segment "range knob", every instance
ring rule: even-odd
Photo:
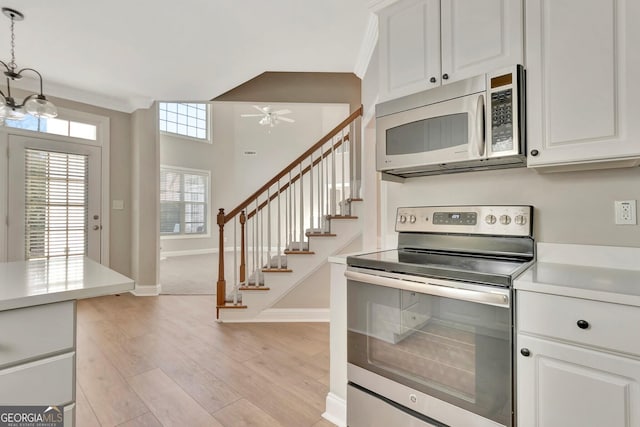
[[[523,215],[516,215],[514,219],[514,223],[518,225],[522,225],[526,224],[526,217]]]
[[[500,223],[503,225],[507,225],[511,223],[511,217],[508,215],[501,215],[500,218]]]
[[[409,220],[410,223],[412,224],[416,222],[416,217],[414,215],[410,215]]]
[[[407,219],[408,218],[404,215],[400,215],[399,218],[399,222],[403,224],[406,223]]]
[[[490,214],[485,217],[485,222],[488,224],[495,224],[497,220],[495,216],[496,215]]]

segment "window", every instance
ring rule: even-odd
[[[22,120],[5,120],[5,125],[9,127],[34,131],[58,135],[67,136],[83,139],[97,141],[97,126],[94,124],[74,121],[57,118],[40,118],[28,115]]]
[[[87,251],[87,212],[88,190],[88,156],[29,149],[25,149],[25,259],[46,258],[75,255],[85,255]]]
[[[209,141],[208,122],[208,105],[203,103],[169,103],[161,102],[159,105],[159,125],[160,131],[198,139],[204,141]]]
[[[203,171],[161,167],[160,182],[160,231],[162,236],[208,235],[208,227],[209,209],[208,202],[209,172]]]

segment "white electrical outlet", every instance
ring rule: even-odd
[[[634,225],[637,223],[636,214],[636,200],[628,200],[624,201],[615,201],[615,224],[620,225]]]

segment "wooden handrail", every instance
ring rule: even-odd
[[[257,212],[267,206],[268,203],[276,199],[278,195],[282,193],[289,188],[290,185],[294,183],[300,179],[301,174],[299,173],[293,177],[290,182],[288,182],[281,186],[280,191],[275,193],[270,196],[268,200],[263,201],[257,208],[249,212],[246,219],[249,219],[256,215]],[[327,150],[322,156],[318,158],[313,161],[313,166],[317,166],[321,161],[331,155],[331,151]],[[334,143],[333,149],[335,150],[341,146],[345,140],[348,141],[350,136],[346,136],[335,144]],[[311,170],[311,166],[306,166],[302,171],[302,176]]]
[[[312,146],[271,179],[235,208],[225,215],[224,223],[228,222],[244,209],[260,195],[286,175],[325,143],[335,136],[343,129],[363,113],[363,107],[362,105],[340,124],[339,124],[331,131]]]

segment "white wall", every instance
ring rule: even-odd
[[[295,123],[281,123],[272,128],[258,124],[259,117],[242,118],[240,114],[251,114],[256,112],[251,103],[239,102],[213,102],[212,106],[213,116],[213,133],[212,144],[202,143],[162,134],[160,140],[160,161],[162,165],[192,168],[211,171],[211,204],[212,212],[211,235],[204,238],[161,239],[162,251],[181,251],[213,249],[219,246],[215,216],[219,208],[223,208],[228,212],[249,196],[263,184],[349,115],[349,106],[345,104],[281,104],[275,103],[271,104],[274,109],[289,109],[293,112],[286,116],[295,119]],[[257,156],[246,156],[243,151],[257,151]]]
[[[640,168],[617,169],[593,171],[541,174],[533,170],[522,168],[507,170],[483,171],[418,178],[414,178],[402,184],[383,182],[382,187],[382,198],[385,202],[383,213],[383,245],[387,247],[396,245],[393,223],[397,207],[408,206],[463,204],[522,204],[534,206],[534,234],[538,242],[569,243],[596,245],[640,247],[640,226],[622,226],[614,224],[614,200],[640,200]]]

